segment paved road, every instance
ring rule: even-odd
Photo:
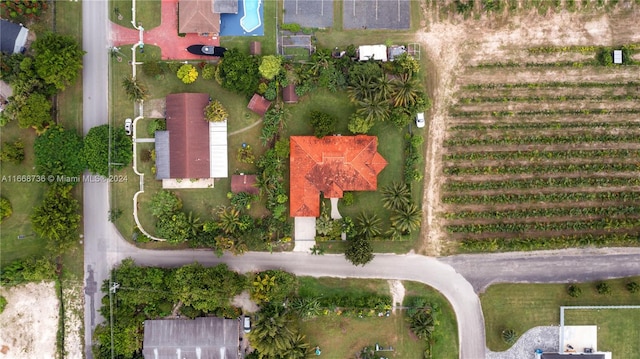
[[[87,359],[92,359],[91,346],[92,332],[96,324],[104,320],[96,313],[101,304],[99,291],[102,282],[108,275],[111,262],[105,256],[106,250],[108,246],[117,242],[107,240],[107,238],[117,238],[117,234],[107,219],[109,207],[109,190],[106,183],[84,183],[84,250],[86,303],[85,308],[85,351]],[[82,6],[83,34],[83,48],[87,53],[84,58],[83,77],[83,128],[85,135],[91,127],[108,123],[108,58],[108,34],[107,30],[108,14],[108,1],[84,1]]]
[[[616,278],[640,275],[640,248],[605,248],[601,249],[573,249],[548,251],[508,253],[473,255],[462,255],[440,258],[442,262],[450,265],[467,279],[473,286],[476,292],[482,292],[489,284],[504,282],[557,283],[576,281],[580,282],[611,278]]]

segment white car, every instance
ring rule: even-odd
[[[131,136],[132,134],[132,120],[131,118],[127,118],[125,121],[124,129],[125,128],[126,135]]]
[[[250,333],[251,329],[251,321],[249,316],[244,316],[243,325],[243,329],[245,333]]]
[[[424,112],[419,112],[421,113],[417,113],[416,118],[416,127],[421,128],[422,128],[426,125],[425,124]]]

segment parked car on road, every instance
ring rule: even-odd
[[[204,45],[192,45],[187,48],[188,52],[196,55],[215,56],[219,57],[223,57],[227,49],[223,47]]]
[[[124,129],[125,128],[126,135],[131,136],[132,134],[132,120],[131,118],[127,118],[125,121]]]
[[[421,128],[422,128],[426,125],[425,124],[424,112],[421,112],[416,115],[416,127]]]

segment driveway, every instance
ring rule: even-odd
[[[219,38],[206,37],[195,34],[187,34],[183,37],[178,36],[178,0],[162,0],[161,11],[161,25],[152,29],[144,29],[144,43],[150,45],[154,45],[161,48],[161,59],[166,60],[209,60],[216,59],[216,57],[195,55],[187,52],[186,48],[191,45],[199,44],[219,46]],[[118,24],[110,23],[111,44],[118,47],[126,45],[132,45],[138,43],[139,39],[139,31],[134,29],[124,27]]]

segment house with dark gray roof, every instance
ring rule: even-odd
[[[10,22],[4,19],[0,19],[0,51],[7,54],[22,53],[26,51],[25,47],[28,39],[29,30],[20,24]]]
[[[166,131],[156,131],[155,136],[156,164],[156,179],[162,180],[175,179],[194,179],[227,178],[228,174],[227,124],[226,120],[221,122],[208,122],[203,111],[210,101],[210,96],[206,93],[180,93],[166,95]]]
[[[146,320],[144,324],[143,355],[145,359],[227,359],[238,358],[240,330],[239,320],[214,317],[201,317],[194,320],[179,319],[175,320]]]

